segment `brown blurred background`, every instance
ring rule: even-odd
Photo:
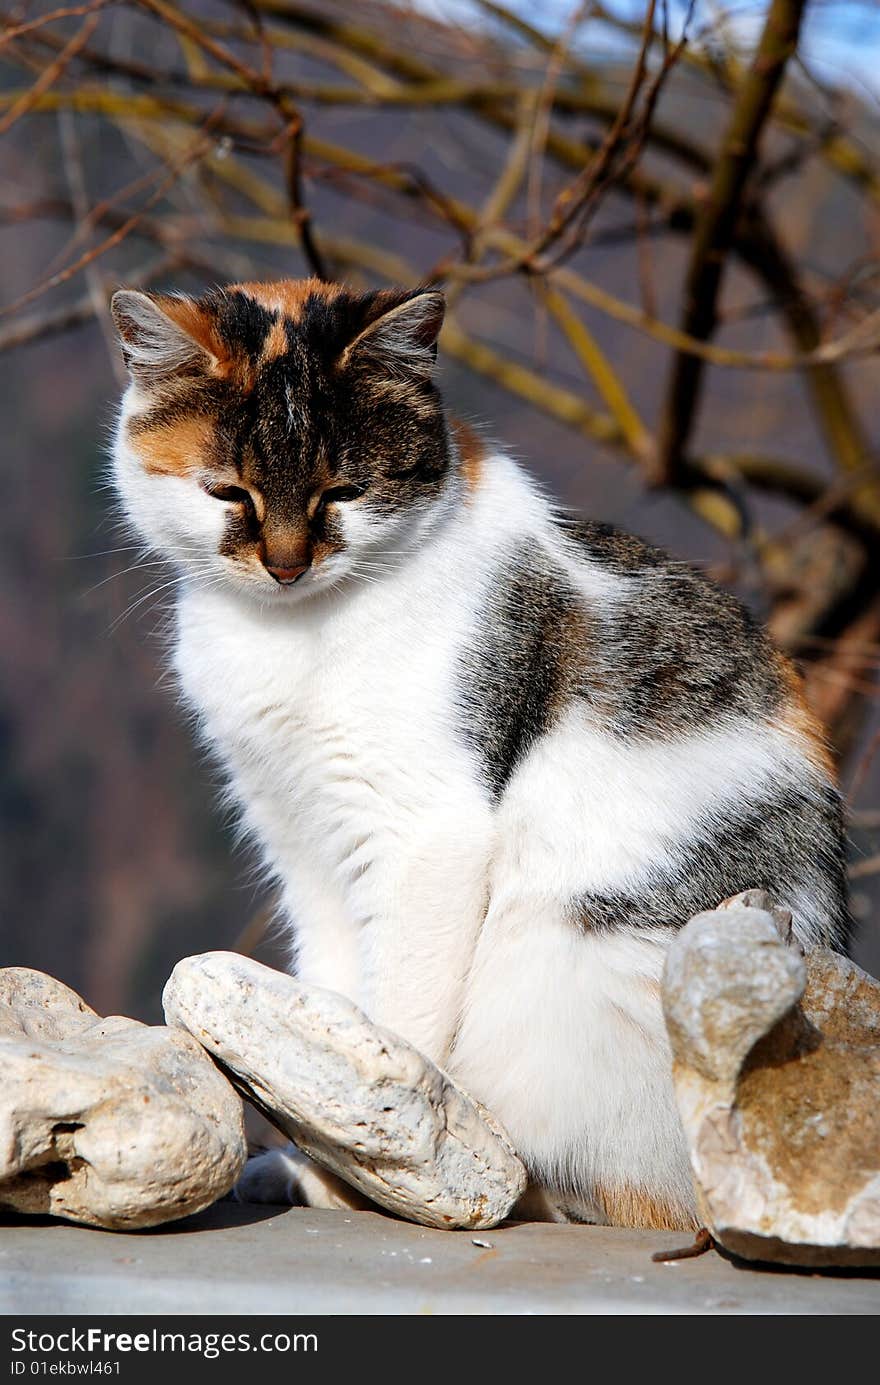
[[[501,440],[566,503],[655,539],[737,589],[804,665],[811,700],[827,721],[851,798],[857,960],[880,974],[880,778],[878,734],[880,504],[876,437],[880,168],[878,148],[880,16],[874,4],[730,4],[661,5],[317,4],[272,0],[92,4],[0,4],[0,346],[3,361],[0,754],[0,963],[38,966],[74,985],[98,1010],[157,1018],[162,984],[179,956],[236,945],[278,961],[284,952],[265,925],[272,899],[218,808],[216,775],[195,747],[162,667],[171,575],[136,562],[104,481],[107,440],[122,377],[104,306],[112,287],[127,282],[197,290],[213,282],[319,273],[364,285],[431,278],[448,288],[452,308],[442,353],[442,382],[451,407]],[[793,41],[755,60],[771,10]],[[703,342],[739,354],[690,370]],[[721,271],[715,320],[704,320],[714,266]]]

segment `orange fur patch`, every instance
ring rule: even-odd
[[[182,476],[211,464],[214,441],[214,427],[207,418],[191,416],[172,423],[141,429],[129,430],[130,444],[139,457],[146,471],[153,474]]]
[[[274,311],[296,323],[301,317],[304,305],[308,298],[315,295],[330,299],[337,297],[341,291],[340,286],[313,277],[301,280],[284,280],[273,282],[247,282],[233,285],[230,291],[244,293],[269,311]]]
[[[473,494],[479,486],[486,456],[486,449],[482,439],[469,425],[460,420],[453,419],[451,423],[452,432],[459,452],[462,476],[469,494]]]
[[[216,324],[210,313],[206,312],[193,300],[168,296],[162,296],[157,300],[164,314],[174,322],[212,357],[219,367],[227,361],[228,350],[217,332]]]
[[[307,503],[306,511],[309,521],[313,520],[320,506],[324,492],[330,484],[332,479],[326,469],[322,468],[321,472],[317,473],[315,479],[315,486]]]
[[[837,783],[837,771],[828,743],[824,727],[810,707],[806,699],[803,679],[793,663],[780,652],[776,652],[777,665],[788,695],[776,719],[797,740],[810,763],[833,783]]]
[[[636,1187],[603,1187],[596,1184],[590,1192],[597,1209],[607,1220],[609,1225],[643,1229],[666,1230],[697,1230],[698,1221],[681,1207]]]
[[[284,320],[280,317],[270,329],[264,342],[260,359],[262,364],[284,355],[288,349],[288,340]]]

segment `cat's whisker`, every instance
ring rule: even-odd
[[[178,579],[175,578],[156,587],[138,597],[111,623],[109,629],[112,633],[141,606],[147,601],[178,585]]]
[[[108,583],[125,576],[135,571],[141,571],[147,568],[159,568],[168,566],[160,560],[150,562],[137,562],[117,571],[111,573],[88,588],[77,594],[77,599],[81,601],[86,599]]]
[[[353,577],[368,577],[374,581],[380,580],[382,576],[387,575],[382,572],[360,566],[353,566],[350,570],[349,575]]]
[[[394,573],[397,569],[392,564],[382,563],[381,561],[358,557],[354,561],[352,571],[368,570],[379,573],[383,575],[389,575]]]
[[[376,576],[370,574],[355,566],[350,569],[347,575],[349,580],[362,582],[377,585],[379,580]]]
[[[143,544],[131,544],[86,554],[71,554],[65,555],[62,561],[81,561],[100,558],[127,552],[140,552],[146,554],[149,550],[145,548]]]
[[[172,566],[167,559],[161,558],[150,559],[144,558],[123,568],[115,570],[79,594],[79,599],[84,599],[106,584],[114,580],[125,576],[133,572],[149,569],[163,569],[167,571]],[[192,571],[199,572],[205,572],[216,571],[216,564],[212,558],[200,557],[189,564]],[[178,572],[177,578],[181,577]]]

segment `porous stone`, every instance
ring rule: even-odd
[[[701,1216],[716,1240],[729,1251],[749,1259],[815,1266],[880,1264],[880,985],[848,960],[822,948],[804,955],[790,934],[791,919],[761,891],[752,891],[695,918],[681,931],[669,950],[663,982],[663,1004],[672,1047],[675,1090],[688,1142]]]
[[[247,1160],[241,1099],[193,1038],[179,1029],[147,1026],[123,1017],[101,1018],[74,992],[50,976],[24,968],[0,969],[0,1207],[33,1214],[47,1214],[98,1227],[128,1230],[151,1226],[204,1209],[230,1189]]]
[[[214,952],[184,959],[176,966],[163,995],[167,1022],[185,1027],[214,1056],[248,1098],[308,1155],[385,1209],[427,1227],[492,1228],[506,1216],[526,1185],[525,1171],[505,1132],[486,1110],[453,1083],[450,1078],[399,1036],[373,1025],[355,1005],[337,993],[313,987],[237,954]]]

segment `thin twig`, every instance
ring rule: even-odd
[[[790,56],[795,50],[806,0],[772,0],[749,72],[737,96],[728,128],[724,137],[705,206],[697,226],[686,277],[682,331],[699,340],[706,340],[714,331],[725,260],[733,240],[747,179],[754,167],[759,140]],[[657,483],[669,485],[681,484],[683,456],[698,404],[703,368],[699,357],[681,352],[674,361],[659,431]]]
[[[139,210],[131,215],[105,240],[82,255],[74,263],[39,283],[4,308],[0,309],[0,317],[6,317],[35,300],[48,291],[64,283],[124,240],[137,225],[145,213],[160,200],[186,169],[210,147],[211,140],[204,132],[182,160],[169,171],[167,175]]]
[[[73,328],[88,324],[95,318],[95,304],[90,292],[72,304],[46,312],[23,316],[0,332],[0,353],[64,333]],[[126,282],[133,287],[142,287],[170,273],[180,263],[180,257],[174,254],[162,254],[142,270],[130,270],[126,276]]]
[[[90,210],[85,173],[75,117],[69,110],[58,111],[59,132],[64,172],[70,194],[71,204],[79,230],[84,233]],[[102,278],[94,261],[84,268],[89,294],[118,384],[122,387],[126,381],[126,373],[119,351]]]
[[[698,1257],[715,1248],[715,1241],[707,1228],[700,1228],[696,1233],[692,1244],[678,1248],[656,1251],[650,1256],[653,1263],[662,1263]]]
[[[18,99],[0,120],[0,136],[5,135],[14,124],[34,107],[42,96],[53,86],[86,43],[100,21],[100,15],[91,12],[74,36],[69,40],[56,59],[43,70],[31,88]],[[94,0],[92,11],[103,0]]]
[[[51,11],[32,20],[15,25],[10,25],[0,36],[0,48],[12,41],[17,40],[59,20],[93,14],[99,9],[118,3],[120,0],[91,0],[87,4],[64,7]]]

